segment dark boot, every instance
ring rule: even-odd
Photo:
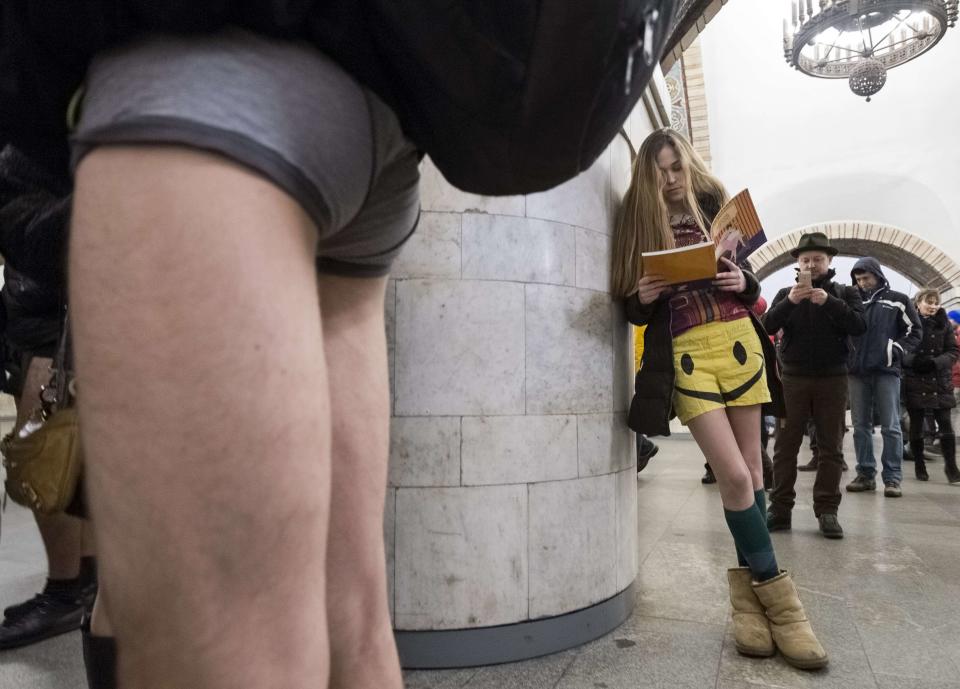
[[[945,474],[949,483],[954,484],[960,483],[960,470],[957,465],[956,458],[956,442],[955,435],[943,435],[941,438],[941,446],[943,453]]]
[[[90,632],[90,619],[89,615],[84,618],[81,632],[84,662],[89,689],[116,689],[116,646],[114,637],[96,636]]]
[[[925,464],[924,446],[922,440],[910,440],[910,446],[914,458],[915,468],[915,476],[918,481],[928,481],[929,477]]]
[[[705,473],[701,479],[701,483],[706,485],[713,484],[717,481],[712,469],[709,464],[705,464]]]

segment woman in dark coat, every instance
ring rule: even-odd
[[[921,318],[923,332],[921,345],[915,351],[904,356],[903,398],[910,420],[910,446],[915,459],[916,479],[926,482],[929,477],[925,465],[923,435],[924,419],[928,411],[932,412],[938,429],[947,480],[952,484],[960,484],[960,474],[956,462],[956,442],[951,420],[951,410],[957,405],[953,390],[952,369],[958,358],[958,347],[954,331],[940,302],[939,291],[932,289],[923,289],[913,297]]]

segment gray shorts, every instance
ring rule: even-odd
[[[235,28],[201,37],[158,37],[142,40],[97,57],[86,78],[81,117],[73,138],[73,165],[96,146],[115,144],[177,144],[216,152],[250,168],[290,194],[315,222],[318,232],[317,262],[319,271],[354,276],[383,276],[415,228],[419,212],[417,151],[404,137],[392,111],[327,57],[306,44],[268,39]]]

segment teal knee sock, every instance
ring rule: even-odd
[[[738,550],[738,555],[742,554],[746,566],[750,568],[753,578],[758,581],[764,581],[778,575],[779,571],[769,533],[767,529],[765,516],[759,509],[760,505],[756,503],[749,508],[741,511],[724,510],[725,518]]]
[[[755,499],[755,505],[759,510],[765,521],[767,512],[764,489],[754,491]],[[738,566],[743,567],[747,567],[749,566],[748,562],[740,548],[735,541],[736,552],[737,554]]]

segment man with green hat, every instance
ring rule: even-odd
[[[814,509],[822,534],[828,538],[842,538],[843,532],[837,517],[841,496],[840,485],[843,466],[842,444],[847,397],[848,338],[866,331],[862,303],[857,289],[833,282],[835,272],[829,265],[838,251],[821,231],[802,235],[791,255],[797,259],[797,282],[793,287],[779,290],[764,318],[764,326],[772,334],[782,329],[781,349],[782,373],[786,417],[779,420],[774,449],[774,484],[766,523],[770,531],[791,529],[791,511],[795,503],[798,453],[808,419],[812,419],[817,438],[819,459],[813,493]]]

